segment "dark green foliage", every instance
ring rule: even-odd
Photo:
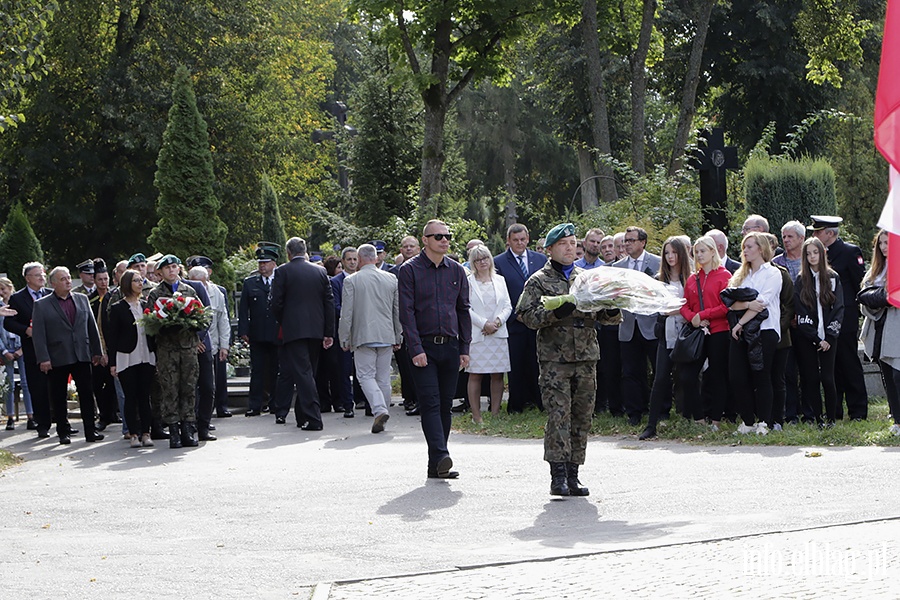
[[[25,263],[35,261],[42,262],[44,258],[40,242],[34,233],[23,207],[17,203],[11,208],[6,222],[0,234],[0,271],[5,271],[18,290],[25,285],[21,270]]]
[[[182,66],[176,71],[173,92],[173,101],[158,160],[155,184],[160,193],[157,203],[158,225],[154,228],[148,241],[153,249],[163,253],[172,253],[184,260],[188,255],[199,254],[207,256],[220,265],[225,257],[224,243],[227,227],[217,215],[220,204],[213,191],[214,178],[206,124],[197,109],[196,100],[187,69]]]
[[[744,171],[747,209],[748,213],[760,214],[768,219],[771,232],[777,232],[784,223],[793,219],[808,224],[810,215],[832,215],[836,213],[835,174],[833,169],[826,161],[806,159],[796,160],[776,160],[765,158],[755,158],[748,161]]]
[[[263,174],[261,185],[262,207],[263,214],[262,225],[262,235],[261,240],[271,242],[278,245],[281,258],[283,259],[284,248],[286,241],[286,237],[280,209],[278,197],[267,175]]]

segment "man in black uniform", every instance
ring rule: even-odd
[[[261,242],[257,246],[256,254],[259,271],[243,281],[239,305],[238,335],[250,348],[250,362],[251,370],[248,409],[244,416],[258,416],[267,408],[274,405],[273,401],[275,386],[279,370],[278,351],[278,325],[268,302],[279,249],[277,245]]]
[[[863,420],[867,418],[868,401],[863,372],[858,353],[859,310],[856,299],[865,270],[864,261],[860,247],[844,242],[839,236],[839,228],[843,218],[831,216],[811,216],[813,223],[806,228],[826,246],[829,265],[839,275],[844,295],[844,314],[836,351],[835,378],[838,395],[837,419],[843,418],[843,403],[846,399],[848,415],[853,420]]]

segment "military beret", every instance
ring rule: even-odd
[[[186,264],[188,268],[192,268],[198,266],[209,268],[213,267],[214,264],[212,260],[207,257],[203,256],[192,256],[187,259]]]
[[[257,247],[255,254],[258,262],[276,261],[279,256],[279,250],[277,245],[273,244],[269,245],[261,242]]]
[[[571,223],[563,223],[565,224],[560,224],[552,228],[547,235],[544,243],[544,247],[549,247],[564,237],[575,236],[575,226]]]
[[[94,274],[94,263],[92,259],[88,259],[76,265],[76,269],[78,269],[81,273],[90,274]]]
[[[312,254],[310,258],[310,262],[320,262],[324,259],[323,258],[320,254]]]
[[[130,267],[136,264],[141,263],[146,263],[147,259],[143,253],[135,253],[128,259],[127,263],[127,267]]]
[[[368,243],[375,247],[377,251],[384,251],[386,247],[386,242],[382,240],[374,240]]]
[[[102,258],[97,258],[93,260],[93,267],[94,273],[103,273],[108,272],[107,266],[105,262]]]
[[[181,260],[176,256],[171,254],[167,254],[159,259],[159,260],[156,264],[156,270],[162,269],[162,268],[171,264],[175,264],[179,265],[182,264]]]
[[[839,227],[843,220],[841,217],[833,216],[817,216],[811,215],[812,223],[811,225],[807,226],[807,230],[812,231],[818,231],[830,228]]]

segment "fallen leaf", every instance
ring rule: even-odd
[[[49,523],[42,526],[42,529],[48,529],[52,526]]]
[[[805,453],[805,457],[812,457],[812,458],[816,457],[820,457],[822,456],[821,452],[814,451],[812,452],[807,452]]]

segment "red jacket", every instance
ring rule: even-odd
[[[728,308],[723,302],[719,293],[726,288],[731,277],[731,273],[721,265],[717,270],[711,271],[708,275],[701,268],[699,275],[703,298],[704,310],[701,311],[697,284],[698,274],[691,275],[686,282],[684,294],[686,302],[680,310],[682,315],[689,323],[699,311],[701,320],[710,320],[710,333],[716,333],[730,330],[727,319]]]

